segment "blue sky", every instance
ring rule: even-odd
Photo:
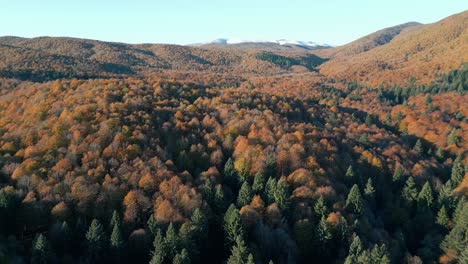
[[[297,40],[307,40],[341,45],[383,28],[411,21],[426,23],[434,22],[448,16],[468,9],[468,1],[464,0],[326,0],[319,1],[309,0],[170,0],[163,1],[135,0],[128,1],[112,0],[0,0],[0,35],[11,35],[27,37],[46,36],[66,36],[133,43],[168,43],[185,44],[205,42],[218,38],[229,38],[255,40],[274,40],[283,38]]]

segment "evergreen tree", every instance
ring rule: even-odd
[[[253,181],[252,189],[255,193],[259,194],[262,190],[263,191],[265,183],[265,177],[263,173],[259,171],[260,172],[257,172],[254,178],[254,183]]]
[[[447,229],[448,229],[449,218],[448,215],[447,211],[445,207],[446,206],[442,206],[438,212],[437,214],[436,223],[440,225],[442,228]]]
[[[276,181],[274,178],[270,177],[267,182],[265,188],[265,196],[267,204],[270,204],[274,202],[275,200]]]
[[[367,115],[365,119],[365,124],[369,127],[373,124],[373,120],[371,116],[372,115]]]
[[[355,184],[354,184],[349,193],[346,202],[346,208],[350,210],[354,213],[359,215],[362,213],[363,209],[363,203],[361,194],[359,190],[359,187]]]
[[[402,197],[405,202],[409,205],[413,204],[413,203],[416,199],[418,195],[418,192],[416,188],[416,185],[413,178],[409,176],[404,187],[402,191]]]
[[[31,263],[36,264],[40,264],[45,263],[43,264],[49,263],[50,255],[48,242],[46,238],[41,234],[39,234],[35,239],[33,242],[32,250]]]
[[[453,128],[450,133],[447,139],[447,144],[448,146],[453,145],[457,145],[459,143],[459,139],[457,133],[457,129]]]
[[[179,249],[180,242],[179,237],[171,221],[168,227],[165,238],[164,239],[164,246],[166,254],[169,259],[173,258],[177,253]]]
[[[274,199],[275,201],[281,209],[286,210],[288,209],[290,200],[289,197],[290,197],[289,188],[286,182],[286,181],[285,177],[282,177],[278,182],[276,188],[274,192]]]
[[[352,184],[356,182],[356,176],[353,168],[352,165],[350,165],[347,170],[345,176],[345,178],[347,183]]]
[[[155,238],[153,243],[153,247],[154,249],[152,252],[152,257],[150,263],[151,264],[161,264],[164,262],[165,254],[165,249],[164,240],[160,229],[158,229],[155,233]]]
[[[176,255],[173,260],[173,264],[189,264],[191,263],[188,252],[185,248],[179,253],[177,254]]]
[[[270,155],[269,155],[266,161],[266,164],[265,175],[269,177],[275,177],[276,175],[276,163],[275,158],[272,154]]]
[[[364,191],[364,195],[367,200],[372,203],[373,203],[375,196],[375,190],[373,186],[372,180],[373,179],[369,178],[366,184]]]
[[[241,207],[250,203],[253,196],[252,190],[248,182],[246,180],[242,185],[241,190],[240,188],[237,201],[237,205],[240,207]]]
[[[252,254],[249,254],[247,260],[247,264],[255,264],[254,259]]]
[[[451,180],[454,188],[460,184],[463,179],[464,175],[464,167],[463,167],[461,154],[459,154],[453,163],[451,173]]]
[[[206,238],[208,229],[208,222],[205,215],[202,212],[198,207],[193,213],[191,219],[191,224],[192,222],[191,228],[192,236],[196,241],[201,242]]]
[[[396,167],[395,171],[392,177],[392,181],[396,183],[401,182],[404,180],[405,172],[402,166],[398,164]]]
[[[232,203],[227,210],[224,217],[224,229],[226,234],[227,244],[230,245],[235,242],[236,237],[243,237],[243,231],[239,211]]]
[[[314,211],[317,216],[321,218],[324,217],[326,217],[328,213],[328,209],[324,199],[322,195],[321,195],[317,201],[314,206]]]
[[[439,162],[443,161],[445,158],[445,154],[443,149],[439,147],[438,149],[437,147],[436,155],[435,153],[437,159],[438,159]]]
[[[159,229],[158,224],[153,214],[151,214],[147,222],[147,226],[148,230],[151,235],[151,238],[155,237],[156,233]]]
[[[120,224],[121,222],[120,217],[116,210],[114,210],[111,218],[110,224],[110,228],[113,228],[116,224]]]
[[[358,258],[361,254],[363,250],[362,244],[360,240],[359,236],[355,236],[351,244],[348,252],[348,256],[346,258],[344,263],[347,264],[354,264],[358,263]]]
[[[233,189],[236,190],[237,190],[239,183],[238,177],[234,167],[234,163],[232,159],[233,158],[229,158],[224,167],[224,182]]]
[[[427,181],[422,188],[417,198],[418,204],[419,207],[420,205],[420,208],[431,208],[433,201],[433,196],[431,187],[429,183]]]
[[[223,189],[221,185],[217,185],[215,189],[215,196],[214,201],[215,199],[215,207],[218,212],[223,212],[226,208],[227,207],[227,203],[225,195]]]
[[[419,155],[421,155],[423,152],[423,148],[422,143],[420,139],[418,139],[413,148],[414,151]]]
[[[123,241],[120,229],[120,224],[116,223],[117,224],[114,224],[110,239],[110,248],[114,250],[118,250],[122,248],[124,243],[124,241]]]
[[[454,225],[452,229],[449,233],[445,238],[442,244],[442,247],[446,253],[451,257],[453,263],[468,263],[468,204],[465,199],[461,199],[457,206],[457,207],[453,221],[454,221]]]
[[[106,240],[104,231],[102,226],[97,219],[93,219],[89,228],[86,234],[86,238],[88,247],[88,253],[90,258],[93,259],[97,258],[105,247],[105,242]]]
[[[215,187],[213,183],[210,178],[207,178],[205,181],[204,187],[203,190],[203,196],[207,202],[208,201],[211,205],[212,200],[213,201],[215,194]]]
[[[323,216],[320,221],[317,227],[316,232],[316,241],[320,252],[319,256],[326,258],[329,254],[330,242],[332,238],[332,234],[325,217]]]
[[[232,248],[231,250],[231,254],[227,261],[227,264],[245,264],[247,261],[247,257],[248,257],[247,253],[247,249],[245,245],[244,241],[241,236],[237,236],[235,239],[235,243]]]

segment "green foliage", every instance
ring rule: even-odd
[[[49,263],[50,259],[50,250],[47,239],[41,234],[39,234],[35,239],[33,242],[32,252],[31,263],[36,264]]]
[[[301,65],[305,67],[310,70],[314,70],[316,66],[321,64],[327,60],[311,54],[305,57],[295,58],[291,58],[268,52],[264,52],[257,55],[257,59],[267,61],[279,66],[284,69],[288,69],[292,66]]]
[[[359,188],[356,184],[354,184],[349,193],[346,201],[346,205],[345,205],[347,209],[356,214],[359,215],[363,212],[363,202],[361,194]]]
[[[171,222],[168,227],[164,240],[164,246],[167,257],[170,259],[174,258],[174,257],[177,253],[179,249],[180,243],[181,242],[178,235],[176,230]]]
[[[364,190],[364,194],[365,198],[369,201],[373,201],[375,197],[375,190],[373,186],[372,180],[370,177],[367,182]]]
[[[184,248],[180,253],[176,254],[176,255],[173,260],[173,264],[189,264],[191,263],[189,255],[187,250]]]
[[[86,238],[87,242],[88,250],[89,257],[93,259],[99,256],[100,252],[102,252],[105,247],[106,242],[105,244],[106,239],[104,231],[102,226],[97,219],[93,219],[86,234]]]
[[[418,139],[415,144],[413,148],[414,151],[419,155],[421,155],[422,154],[424,150],[423,149],[422,143],[420,139]]]
[[[224,217],[224,229],[226,236],[227,244],[230,245],[235,242],[236,238],[239,237],[243,238],[243,232],[241,220],[240,216],[239,211],[232,203],[227,210]]]
[[[442,206],[438,212],[437,214],[436,223],[438,224],[445,229],[447,229],[448,228],[449,220],[448,214],[446,209],[445,206]]]
[[[429,208],[429,210],[432,206],[433,200],[433,196],[431,187],[429,183],[427,181],[423,186],[417,198],[418,206],[421,208]]]
[[[398,164],[396,167],[396,168],[392,177],[392,181],[395,182],[399,182],[403,181],[405,176],[405,172],[402,166]]]
[[[249,183],[246,180],[242,185],[238,195],[237,204],[238,207],[241,207],[250,203],[252,199],[253,195],[252,190]]]
[[[237,236],[235,239],[235,243],[232,248],[231,250],[231,254],[227,261],[227,264],[244,264],[247,262],[248,254],[247,249],[245,245],[245,243],[241,236]]]
[[[160,229],[158,229],[155,234],[155,238],[153,242],[153,249],[150,264],[162,264],[164,261],[166,252],[165,250],[164,239],[163,237]]]
[[[448,146],[453,145],[457,145],[459,142],[459,138],[457,134],[457,129],[453,128],[450,133],[447,139],[447,144]]]
[[[112,215],[110,223],[110,227],[112,227],[112,228],[116,225],[120,225],[121,222],[120,217],[117,211],[115,210],[114,210]]]
[[[290,198],[290,193],[289,188],[287,184],[286,180],[283,176],[277,183],[276,190],[275,188],[274,195],[274,200],[278,205],[278,206],[284,210],[287,210],[289,206],[290,201],[289,196]]]
[[[416,187],[416,185],[413,178],[409,176],[402,191],[402,197],[404,201],[405,201],[407,205],[411,205],[415,202],[418,195],[418,191]]]
[[[453,228],[445,238],[442,244],[442,247],[446,253],[448,253],[454,261],[454,263],[468,263],[468,252],[467,248],[468,242],[468,203],[464,199],[457,205],[456,215],[453,220],[454,224]]]
[[[254,183],[253,181],[252,189],[255,193],[259,194],[260,193],[264,190],[265,183],[265,179],[266,180],[263,172],[259,171],[260,172],[257,172],[254,178]]]
[[[270,204],[274,202],[275,200],[276,182],[276,180],[272,177],[270,177],[267,182],[265,188],[265,195],[267,204]]]
[[[316,202],[314,206],[314,211],[316,215],[320,218],[325,217],[328,215],[328,209],[324,198],[322,197],[324,196],[320,196],[318,200]]]
[[[223,172],[224,178],[224,182],[229,186],[234,189],[237,189],[238,184],[239,186],[239,181],[236,170],[235,171],[234,164],[232,158],[229,158],[227,162],[225,163],[224,168],[224,174]]]
[[[110,244],[109,244],[111,249],[118,250],[122,248],[124,244],[120,229],[120,224],[115,224],[113,227],[113,228],[110,239]]]

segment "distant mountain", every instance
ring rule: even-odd
[[[321,43],[314,42],[310,41],[304,41],[281,39],[273,41],[257,40],[244,40],[224,38],[219,38],[207,43],[197,44],[192,46],[205,47],[221,47],[233,49],[255,49],[274,50],[274,49],[282,51],[293,50],[308,50],[323,49],[332,47],[332,45]]]
[[[250,50],[238,49],[222,49],[206,46],[200,47],[160,44],[129,44],[63,37],[52,37],[24,38],[7,36],[9,37],[0,37],[0,77],[16,78],[34,80],[44,80],[74,77],[81,78],[110,77],[123,74],[128,75],[164,70],[191,71],[208,71],[214,73],[255,74],[275,74],[289,71],[289,67],[281,67],[269,61],[258,59],[257,54],[266,51],[282,52],[275,47],[270,49],[266,48],[258,50],[254,48]],[[266,44],[284,47],[286,51],[296,53],[283,55],[297,58],[308,57],[304,49],[290,48],[274,43]]]
[[[320,66],[320,73],[335,79],[356,80],[375,86],[383,82],[405,85],[412,83],[427,84],[433,81],[436,74],[443,73],[459,68],[463,62],[468,62],[468,10],[432,24],[422,25],[411,23],[398,26],[374,33],[344,46],[317,52],[316,55],[333,58]]]

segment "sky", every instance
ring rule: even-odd
[[[424,23],[432,23],[451,15],[468,10],[468,0],[284,0],[148,0],[0,0],[0,36],[10,35],[25,37],[50,36],[63,36],[132,43],[165,43],[182,44],[203,43],[219,38],[228,38],[248,40],[274,40],[283,39],[313,41],[336,45],[342,45],[383,28],[413,21]]]

